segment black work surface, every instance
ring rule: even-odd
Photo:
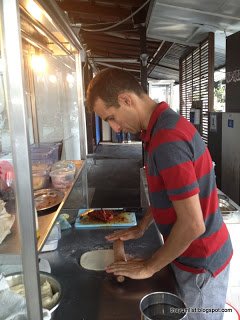
[[[87,251],[97,249],[105,249],[112,248],[112,244],[105,240],[105,236],[112,231],[108,229],[94,230],[77,230],[73,228],[62,232],[62,238],[56,251],[41,254],[41,257],[47,259],[50,263],[52,270],[52,274],[56,276],[63,288],[63,298],[59,306],[54,313],[52,319],[57,320],[129,320],[140,319],[139,303],[142,297],[150,292],[161,291],[175,292],[174,289],[175,284],[173,276],[169,268],[165,268],[149,279],[139,280],[126,279],[124,283],[119,284],[113,277],[105,272],[99,271],[91,271],[83,269],[79,264],[80,256]],[[152,225],[146,232],[142,238],[125,242],[125,253],[135,257],[148,257],[162,244],[155,225]]]

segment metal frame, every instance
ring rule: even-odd
[[[36,104],[36,100],[34,84],[33,73],[32,69],[30,67],[30,62],[29,64],[30,57],[28,56],[26,56],[26,62],[25,69],[25,73],[27,73],[28,87],[30,95],[31,105],[30,104],[31,111],[32,123],[33,135],[34,143],[38,143],[40,142],[39,135],[38,121]]]
[[[84,101],[84,90],[82,70],[81,59],[80,51],[79,53],[75,55],[76,63],[76,71],[77,87],[78,99],[79,115],[79,119],[80,149],[80,156],[82,160],[86,160],[87,150],[87,140],[86,123],[86,119]]]
[[[71,28],[66,18],[61,10],[57,4],[55,0],[47,0],[49,1],[41,0],[37,0],[37,1],[51,17],[52,18],[54,23],[59,30],[67,37],[75,48],[80,51],[84,49],[83,48],[79,40]]]
[[[26,290],[26,301],[28,316],[29,319],[42,320],[42,307],[40,291],[40,285],[35,230],[36,230],[34,212],[32,190],[31,171],[29,153],[29,142],[26,111],[26,106],[24,84],[21,35],[20,26],[19,4],[17,0],[1,0],[2,10],[3,40],[3,46],[6,65],[6,99],[8,109],[14,167],[16,175],[16,202],[19,221],[24,283]]]
[[[24,7],[21,6],[21,14],[22,18],[26,20],[28,23],[33,25],[35,27],[33,28],[38,28],[48,37],[62,50],[67,54],[70,55],[72,54],[56,37],[43,25],[29,14],[28,13],[24,8]]]

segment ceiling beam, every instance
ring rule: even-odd
[[[81,34],[83,38],[86,42],[93,40],[94,41],[108,41],[109,43],[118,44],[122,44],[127,45],[129,44],[134,46],[135,45],[139,45],[139,38],[138,40],[118,38],[117,37],[109,36],[103,34],[95,33],[82,32]]]
[[[155,7],[157,0],[154,0],[150,1],[150,2],[148,10],[146,17],[145,23],[146,27],[147,30],[148,28],[148,24],[149,26],[150,19],[153,13],[153,11]]]
[[[163,64],[155,64],[151,62],[149,63],[152,64],[157,67],[165,68],[170,70],[179,72],[179,68],[170,67],[170,66]]]
[[[125,51],[127,50],[131,51],[140,52],[140,48],[139,47],[134,45],[120,44],[115,42],[115,44],[111,43],[109,43],[107,39],[103,40],[96,40],[98,39],[92,40],[88,39],[86,42],[88,46],[92,48],[95,47],[103,46],[107,48],[110,52],[111,51],[113,47],[114,48]]]
[[[81,29],[86,32],[91,32],[96,34],[97,32],[99,33],[101,32],[103,35],[103,31],[97,31],[95,31],[99,29],[99,27],[101,28],[110,27],[111,25],[111,29],[121,33],[128,32],[135,32],[134,27],[134,26],[131,21],[114,27],[112,27],[113,23],[106,25],[105,23],[104,25],[100,24],[100,25],[97,23],[91,26],[91,25],[88,26],[84,24],[83,23],[80,29],[81,31]]]
[[[119,39],[119,38],[122,39],[126,39],[137,40],[139,43],[140,39],[140,38],[137,32],[137,30],[135,31],[136,35],[128,35],[116,32],[117,31],[110,31],[104,32],[105,35],[109,35]]]
[[[114,50],[110,52],[106,49],[105,51],[104,49],[97,47],[99,48],[94,48],[94,50],[90,48],[89,48],[92,54],[92,55],[96,55],[108,57],[115,57],[132,58],[136,58],[136,55],[127,53],[127,54],[117,51],[119,50]]]
[[[134,69],[132,69],[121,67],[111,64],[98,62],[97,65],[102,65],[107,67],[111,67],[111,68],[113,67],[119,69],[128,71],[133,72],[140,73],[140,70]]]
[[[92,56],[92,59],[96,62],[112,62],[127,63],[134,64],[138,63],[139,65],[139,59],[130,59],[116,58],[112,58],[100,57],[96,57]]]
[[[117,47],[116,45],[116,41],[114,42],[110,42],[109,43],[108,38],[99,38],[99,39],[96,37],[91,39],[87,38],[83,37],[85,38],[82,41],[82,43],[86,43],[89,48],[101,47],[104,46],[102,47],[109,49],[110,51],[112,47],[114,49],[116,48],[123,51],[129,50],[130,52],[133,51],[139,54],[140,54],[139,51],[140,53],[139,45],[135,44],[130,43],[132,42],[122,43],[118,43]],[[150,57],[151,55],[151,58],[154,54],[157,48],[156,45],[152,46],[151,45],[147,45],[147,51]]]
[[[120,2],[122,6],[127,7],[139,7],[146,1],[144,0],[120,0],[122,1],[116,0],[98,0],[98,3],[102,3],[101,2],[105,4],[108,3],[112,5],[113,3],[117,5],[119,5],[119,1]]]
[[[163,41],[160,45],[154,56],[150,62],[150,64],[147,69],[147,74],[149,75],[155,67],[154,65],[158,64],[162,58],[163,58],[173,45],[173,43],[171,42]]]
[[[75,13],[79,15],[80,18],[82,13],[83,14],[87,14],[89,20],[94,19],[94,18],[98,21],[109,21],[114,22],[116,20],[120,20],[127,17],[127,16],[131,14],[131,10],[123,8],[118,5],[111,6],[101,5],[92,4],[88,2],[87,2],[65,1],[61,2],[58,2],[58,4],[63,11],[66,11],[70,13]]]

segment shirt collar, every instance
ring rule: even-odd
[[[166,102],[162,102],[158,104],[152,113],[151,117],[150,118],[150,122],[149,120],[148,126],[146,130],[142,131],[141,136],[142,141],[146,143],[149,142],[151,135],[152,130],[157,120],[163,111],[170,107],[169,106]]]

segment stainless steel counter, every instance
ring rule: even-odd
[[[218,190],[218,194],[221,195],[225,196],[227,197],[230,204],[231,205],[235,208],[234,212],[232,212],[229,216],[223,215],[223,219],[226,224],[239,224],[240,222],[240,208],[238,204],[237,204],[224,193],[219,189]]]
[[[94,230],[77,230],[73,228],[62,232],[62,238],[56,251],[41,254],[41,257],[47,259],[50,263],[52,270],[52,274],[56,276],[61,283],[63,288],[63,298],[58,308],[54,313],[53,320],[125,320],[140,319],[139,304],[141,298],[148,293],[155,291],[162,291],[175,292],[175,284],[173,275],[169,268],[165,268],[149,279],[139,280],[126,279],[124,283],[120,284],[110,275],[105,272],[84,270],[79,264],[80,256],[85,252],[90,250],[111,248],[111,244],[105,240],[105,235],[112,231],[108,229]],[[135,257],[149,257],[162,244],[156,226],[152,225],[141,239],[136,240],[132,240],[125,242],[125,252]]]

